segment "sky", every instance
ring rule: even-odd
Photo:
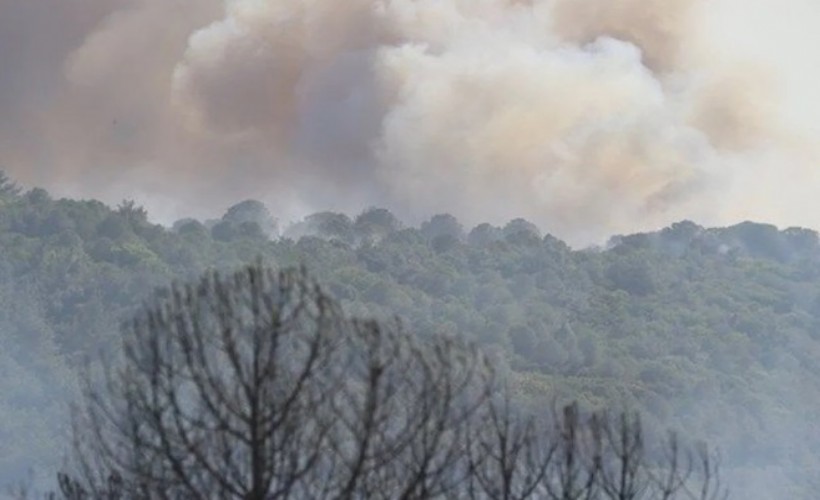
[[[319,210],[358,211],[369,206],[385,206],[412,224],[443,212],[453,213],[467,226],[486,221],[497,224],[521,216],[576,245],[596,244],[615,234],[654,229],[685,218],[713,226],[748,220],[820,228],[820,30],[820,2],[813,0],[279,0],[0,0],[0,167],[26,187],[43,186],[57,196],[138,201],[162,224],[187,216],[217,217],[229,206],[248,197],[261,200],[285,223]]]

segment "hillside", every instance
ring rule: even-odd
[[[575,250],[520,218],[500,228],[484,224],[470,230],[448,215],[437,216],[418,227],[406,227],[387,210],[373,208],[353,218],[337,213],[318,213],[279,233],[274,220],[258,202],[236,204],[219,221],[184,220],[167,229],[149,222],[146,212],[128,201],[113,209],[97,201],[55,200],[41,188],[22,193],[5,179],[0,184],[0,436],[0,480],[16,479],[29,466],[44,471],[60,462],[60,448],[69,420],[64,405],[74,389],[74,375],[88,357],[116,345],[117,327],[158,285],[189,280],[206,268],[230,269],[257,258],[277,266],[305,264],[350,311],[401,317],[409,329],[425,336],[442,332],[461,333],[481,343],[516,380],[521,396],[534,403],[574,399],[590,407],[627,407],[641,410],[650,429],[677,428],[693,439],[705,439],[721,447],[726,465],[747,484],[756,479],[779,493],[805,487],[820,463],[820,328],[820,240],[813,230],[778,228],[749,222],[726,228],[709,229],[684,221],[657,232],[614,237],[605,248]]]

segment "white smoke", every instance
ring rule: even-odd
[[[750,218],[788,225],[820,226],[815,142],[820,138],[820,100],[812,98],[820,85],[820,4],[809,0],[229,0],[85,0],[0,1],[0,54],[14,75],[0,75],[0,107],[8,119],[0,127],[0,164],[26,183],[44,185],[60,193],[116,199],[133,196],[165,219],[191,214],[205,216],[240,199],[258,197],[286,219],[314,209],[356,210],[372,204],[386,205],[410,221],[447,211],[470,223],[524,217],[577,244],[598,241],[612,233],[651,228],[687,217],[712,225]]]

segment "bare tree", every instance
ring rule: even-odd
[[[72,500],[215,498],[259,500],[300,498],[355,499],[404,499],[457,498],[507,500],[542,498],[553,500],[632,500],[685,497],[706,500],[718,499],[717,464],[705,449],[696,454],[682,452],[674,437],[657,457],[646,453],[640,420],[626,414],[614,419],[603,413],[585,414],[573,403],[544,420],[520,411],[507,388],[498,386],[486,358],[472,345],[446,336],[421,339],[406,332],[399,322],[352,319],[302,270],[273,271],[258,264],[227,277],[211,272],[194,285],[171,287],[125,327],[121,358],[85,381],[85,403],[75,414],[76,459],[70,474],[59,477],[62,497]]]
[[[346,372],[340,375],[348,381],[334,400],[332,415],[340,425],[333,435],[334,464],[341,467],[335,480],[339,485],[331,498],[431,498],[452,495],[465,479],[466,438],[490,394],[492,373],[484,357],[473,347],[446,337],[421,341],[404,332],[398,324],[387,325],[370,321],[356,323],[356,335],[352,336],[354,346],[346,351],[352,359],[346,363]]]
[[[548,473],[544,482],[544,491],[546,498],[553,500],[590,500],[599,498],[599,479],[602,456],[602,446],[599,430],[599,426],[596,422],[597,415],[593,415],[592,420],[585,424],[577,403],[563,407],[561,412],[553,412],[553,426],[554,432],[551,438],[556,445],[557,452],[554,456],[554,460],[548,465]]]
[[[470,470],[470,481],[468,485],[468,498],[486,498],[492,500],[520,500],[534,497],[546,480],[558,448],[558,443],[549,439],[538,421],[525,417],[514,409],[509,391],[503,391],[501,395],[491,400],[486,407],[485,425],[481,426],[478,433],[470,436],[469,458]]]
[[[643,430],[638,415],[631,416],[623,412],[612,425],[606,414],[601,418],[597,416],[592,421],[595,429],[606,448],[611,451],[606,458],[600,461],[600,482],[604,496],[612,500],[634,500],[641,497],[651,485],[646,476]]]
[[[299,498],[426,498],[443,495],[463,481],[464,436],[489,393],[491,372],[482,355],[466,343],[443,337],[420,342],[404,331],[398,322],[384,323],[347,319],[336,304],[302,271],[275,272],[256,265],[227,278],[211,272],[196,285],[173,287],[125,328],[123,358],[116,368],[105,370],[99,381],[87,376],[86,403],[76,423],[77,472],[83,481],[64,479],[61,485],[66,496],[110,497],[114,480],[118,495],[136,498],[198,498],[209,497],[254,499]]]
[[[175,287],[126,327],[121,367],[106,371],[102,388],[90,380],[86,387],[86,402],[77,430],[80,469],[90,490],[97,492],[113,473],[120,477],[129,495],[151,498],[199,498],[210,497],[260,499],[286,497],[319,460],[327,444],[330,424],[319,409],[340,382],[326,375],[344,336],[339,332],[348,327],[337,305],[300,271],[275,272],[254,266],[227,278],[211,272],[196,285]]]
[[[471,474],[466,497],[472,499],[506,499],[544,498],[552,500],[667,500],[671,499],[718,500],[728,497],[728,491],[721,485],[716,457],[702,444],[694,450],[683,449],[674,433],[648,452],[643,429],[637,414],[621,413],[614,417],[607,412],[594,412],[584,415],[576,403],[553,410],[551,422],[546,425],[532,415],[525,415],[511,402],[506,391],[502,397],[489,402],[483,428],[472,441],[470,458]]]

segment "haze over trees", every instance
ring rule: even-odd
[[[385,320],[400,315],[408,331],[425,339],[448,333],[478,342],[519,398],[534,404],[555,399],[560,407],[577,399],[582,410],[631,408],[642,412],[642,428],[651,436],[673,427],[689,441],[704,439],[720,448],[725,471],[740,498],[809,498],[820,466],[820,438],[812,423],[820,412],[820,280],[820,256],[816,232],[750,223],[710,230],[685,221],[657,232],[616,237],[605,248],[576,250],[520,220],[499,228],[488,224],[466,229],[448,215],[432,218],[422,229],[403,225],[387,210],[375,209],[356,216],[321,212],[292,228],[280,227],[283,238],[270,239],[257,221],[224,217],[217,224],[186,220],[169,229],[151,223],[145,211],[128,201],[113,209],[95,201],[56,200],[40,188],[22,192],[6,179],[0,197],[0,346],[0,443],[0,479],[6,483],[24,476],[27,469],[52,470],[61,463],[59,443],[68,442],[66,403],[80,395],[74,375],[94,353],[116,351],[120,322],[139,313],[141,302],[172,281],[191,282],[208,269],[236,269],[258,258],[277,268],[305,264],[347,315]]]
[[[647,443],[638,416],[581,415],[577,405],[566,406],[559,415],[530,414],[515,408],[504,386],[496,381],[490,362],[473,346],[449,336],[417,337],[395,323],[350,318],[303,270],[274,271],[255,264],[226,277],[210,272],[196,283],[166,290],[125,328],[121,362],[108,366],[99,381],[86,378],[85,405],[75,425],[75,468],[79,480],[66,473],[60,476],[61,493],[68,499],[211,498],[262,500],[279,498],[378,499],[464,498],[469,499],[719,499],[725,496],[711,451],[684,451],[674,434],[663,443]]]

